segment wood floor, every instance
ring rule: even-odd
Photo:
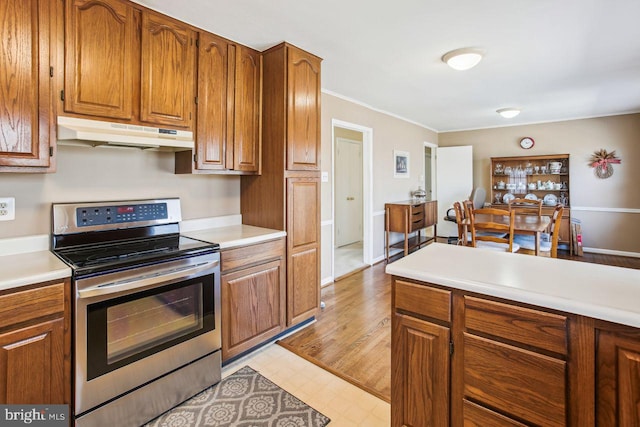
[[[279,344],[315,364],[385,400],[390,402],[391,326],[390,322],[391,310],[391,278],[384,272],[386,264],[382,262],[352,275],[323,288],[322,299],[326,305],[314,324],[280,341]],[[559,251],[559,258],[573,259],[577,262],[588,262],[640,269],[640,258],[632,258],[586,253],[581,257],[570,257],[567,252]]]

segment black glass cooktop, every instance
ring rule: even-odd
[[[219,245],[178,235],[170,235],[123,241],[81,246],[56,250],[55,253],[73,268],[75,274],[85,274],[132,266],[142,265],[215,251],[219,250]]]

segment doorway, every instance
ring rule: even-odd
[[[349,123],[333,120],[332,126],[333,202],[333,233],[332,256],[332,275],[334,280],[371,265],[371,215],[371,151],[372,129]]]
[[[424,187],[426,194],[426,201],[436,200],[436,189],[435,185],[436,173],[436,155],[437,145],[428,142],[424,142]]]

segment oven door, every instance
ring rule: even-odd
[[[75,381],[76,385],[75,414],[79,415],[105,402],[209,354],[221,349],[219,253],[214,253],[76,280],[75,354],[76,358]]]

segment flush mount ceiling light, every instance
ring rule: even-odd
[[[502,108],[495,111],[500,114],[502,117],[507,118],[512,118],[520,114],[520,110],[516,108]]]
[[[448,52],[442,57],[442,61],[446,63],[452,68],[456,70],[467,70],[472,68],[481,61],[483,52],[481,50],[472,48],[461,48]]]

